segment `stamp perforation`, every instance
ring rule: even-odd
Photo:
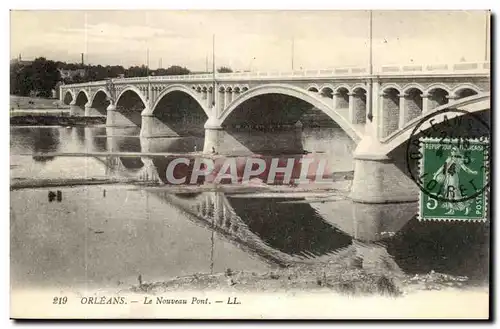
[[[469,218],[465,219],[456,217],[426,216],[422,216],[423,197],[424,193],[420,190],[419,193],[419,197],[418,201],[419,209],[417,216],[418,221],[441,221],[450,222],[457,221],[461,222],[465,221],[470,222],[487,222],[488,206],[488,201],[489,185],[482,192],[483,200],[484,204],[483,205],[482,218]],[[485,146],[483,152],[483,160],[486,166],[483,166],[483,179],[485,183],[489,181],[489,162],[490,161],[489,150],[490,145],[488,137],[478,138],[470,138],[466,137],[464,138],[447,138],[446,141],[451,144],[458,142],[461,140],[465,140],[472,145],[475,144],[480,144]],[[418,159],[417,166],[417,172],[422,175],[421,171],[425,164],[424,147],[426,142],[435,143],[442,143],[442,139],[435,137],[422,137],[418,139],[419,152],[422,156]]]

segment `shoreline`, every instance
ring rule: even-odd
[[[356,263],[356,258],[347,260],[355,264],[313,263],[294,264],[262,273],[258,273],[246,271],[233,271],[227,268],[225,272],[211,274],[197,273],[191,275],[175,277],[164,281],[146,282],[141,282],[128,288],[130,292],[156,295],[168,292],[194,290],[198,291],[225,290],[244,292],[265,292],[302,291],[328,291],[353,296],[383,295],[393,297],[400,297],[412,292],[421,291],[443,290],[451,288],[463,290],[480,287],[488,287],[488,283],[471,281],[465,276],[455,276],[436,272],[432,270],[424,274],[406,274],[399,270],[380,269],[376,270],[364,268]]]
[[[106,117],[95,116],[89,117],[71,116],[51,115],[42,115],[32,115],[12,116],[10,119],[10,127],[21,126],[91,126],[105,124],[106,122]]]
[[[338,193],[332,196],[336,196],[339,193],[345,192],[350,180],[340,181],[332,181],[333,186],[317,186],[313,185],[305,186],[271,185],[253,185],[217,184],[207,183],[203,185],[170,185],[158,183],[146,182],[134,179],[126,178],[119,179],[115,178],[77,178],[55,179],[12,178],[10,182],[10,190],[15,190],[35,188],[60,187],[66,187],[92,185],[111,185],[113,184],[128,185],[130,190],[162,191],[167,192],[174,193],[214,192],[219,192],[239,194],[258,193],[257,197],[273,197],[268,194],[277,195],[288,196],[288,194],[296,194],[296,197],[312,197],[329,193]],[[322,201],[327,199],[321,198]]]

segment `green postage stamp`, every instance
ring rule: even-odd
[[[488,204],[489,143],[487,139],[451,139],[445,140],[437,138],[420,138],[420,145],[421,157],[419,165],[420,194],[419,199],[419,220],[449,220],[472,221],[487,221]]]

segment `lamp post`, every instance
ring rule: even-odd
[[[372,107],[374,95],[373,94],[373,66],[372,39],[372,10],[369,10],[369,75],[368,88],[368,92],[370,96],[370,102],[367,104],[368,108],[368,112],[367,117],[370,122],[372,122],[373,118],[373,105]]]
[[[148,95],[147,100],[148,98],[148,103],[151,103],[151,85],[150,80],[149,63],[149,46],[147,49],[147,61],[146,68],[148,88]],[[146,106],[150,107],[151,104],[147,104]]]
[[[213,86],[212,93],[213,91],[212,99],[213,99],[212,103],[212,107],[215,107],[216,99],[215,94],[216,96],[216,80],[215,67],[216,69],[215,60],[215,34],[213,34],[212,43],[212,66]]]

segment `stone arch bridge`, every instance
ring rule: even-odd
[[[387,159],[389,153],[407,140],[411,129],[419,119],[433,111],[449,107],[462,108],[470,112],[490,110],[490,63],[459,63],[434,65],[397,65],[376,67],[371,75],[367,67],[356,67],[284,72],[248,72],[215,74],[202,74],[118,79],[60,86],[61,101],[70,105],[72,115],[106,115],[106,127],[139,127],[141,137],[150,139],[199,135],[205,138],[203,152],[209,152],[213,149],[222,154],[231,152],[226,131],[232,129],[254,129],[263,126],[300,126],[305,106],[318,117],[322,116],[336,123],[358,144],[355,154],[355,175],[352,194],[353,199],[358,201],[379,203],[414,199],[415,191],[408,187],[408,182],[397,173]],[[384,192],[380,189],[385,178],[400,182],[401,188],[394,186],[392,190]],[[366,189],[366,179],[373,180],[373,188]]]

